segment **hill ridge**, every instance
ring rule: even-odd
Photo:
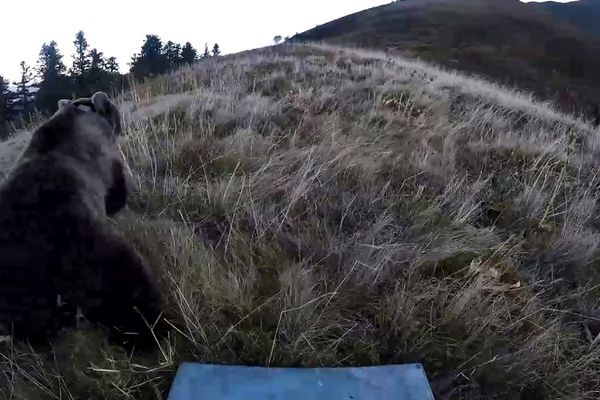
[[[600,103],[600,77],[596,71],[600,70],[600,40],[585,33],[562,19],[556,19],[538,7],[516,1],[499,2],[486,0],[456,1],[452,2],[437,0],[422,2],[409,0],[393,3],[350,15],[319,26],[293,37],[295,41],[318,42],[322,41],[351,46],[385,49],[412,57],[418,57],[451,68],[473,73],[536,93],[539,97],[553,101],[569,112],[580,113],[589,113],[591,103]]]

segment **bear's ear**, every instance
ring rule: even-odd
[[[96,92],[91,99],[94,106],[96,112],[103,114],[110,113],[112,103],[104,92]]]
[[[115,105],[108,97],[104,92],[96,92],[91,99],[94,109],[97,113],[107,119],[111,125],[113,129],[114,134],[117,136],[121,134],[121,117],[119,111]]]
[[[62,99],[58,101],[58,109],[61,110],[71,105],[72,103],[70,100]]]

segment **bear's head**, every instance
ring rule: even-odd
[[[115,214],[125,206],[127,198],[127,188],[123,161],[118,145],[118,138],[121,133],[121,116],[118,109],[105,93],[97,92],[90,98],[83,98],[75,100],[59,100],[57,112],[34,132],[30,144],[22,156],[27,159],[43,156],[50,156],[69,164],[83,176],[86,183],[87,190],[97,211],[109,215]]]

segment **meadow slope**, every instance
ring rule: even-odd
[[[599,224],[598,220],[600,132],[523,94],[474,78],[381,53],[319,45],[280,46],[210,60],[139,85],[121,97],[125,130],[121,148],[129,166],[133,191],[129,211],[112,222],[137,246],[160,276],[166,299],[166,316],[173,326],[170,338],[158,341],[155,353],[133,355],[106,344],[101,332],[89,330],[66,334],[49,350],[32,349],[22,343],[0,345],[0,399],[164,398],[177,364],[183,360],[273,366],[337,366],[423,362],[438,399],[591,399],[600,397]],[[0,156],[6,172],[25,140],[20,135]]]
[[[456,70],[479,74],[495,81],[532,91],[542,98],[552,100],[570,113],[583,113],[593,118],[593,103],[600,103],[600,42],[597,37],[582,30],[584,23],[575,21],[571,24],[563,17],[545,12],[540,4],[534,2],[524,3],[519,0],[403,0],[372,8],[331,21],[294,36],[293,41],[324,42],[384,50],[437,63]],[[583,11],[597,27],[592,8]],[[564,4],[557,7],[571,7]]]

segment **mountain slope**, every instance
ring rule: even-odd
[[[572,25],[597,37],[600,37],[600,0],[581,0],[567,3],[561,3],[552,1],[536,3],[531,3],[532,6],[537,7],[548,12],[555,17],[567,21]]]
[[[532,91],[542,98],[551,99],[558,102],[570,111],[580,111],[589,100],[600,101],[600,44],[580,31],[551,17],[546,13],[516,0],[406,0],[360,12],[322,25],[294,37],[295,41],[322,41],[398,51],[411,56],[418,56],[445,66],[482,75],[503,83],[517,86]]]
[[[520,93],[425,64],[377,52],[321,46],[281,46],[214,59],[135,86],[122,99],[124,137],[121,144],[132,183],[129,215],[112,221],[147,259],[160,277],[166,300],[165,313],[173,327],[170,338],[160,341],[152,354],[131,354],[106,344],[102,331],[68,332],[48,350],[0,343],[0,399],[164,399],[176,366],[182,361],[281,366],[332,366],[422,362],[439,399],[596,399],[600,388],[600,348],[594,339],[600,331],[597,322],[600,225],[598,220],[600,132]],[[25,141],[15,139],[0,145],[20,149]],[[1,157],[10,166],[14,158]]]

